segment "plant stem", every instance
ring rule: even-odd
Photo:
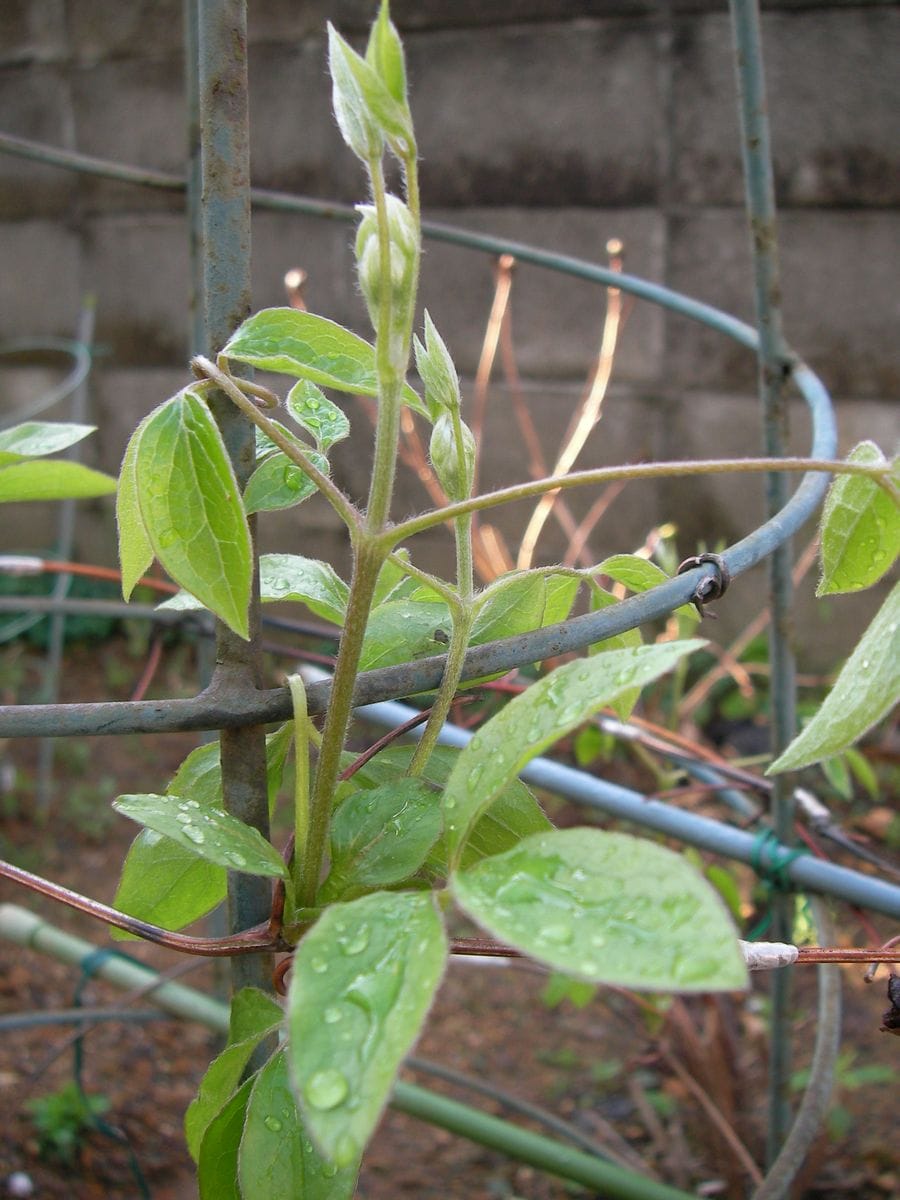
[[[240,411],[245,415],[296,465],[310,477],[347,526],[352,530],[358,527],[360,522],[359,513],[337,486],[310,461],[296,442],[286,437],[277,424],[270,420],[242,390],[238,382],[228,372],[201,355],[192,359],[192,365],[224,391]]]
[[[396,318],[393,311],[390,231],[388,225],[385,185],[380,159],[373,159],[368,163],[377,217],[380,269],[380,288],[378,326],[376,338],[376,363],[379,386],[375,447],[366,516],[366,527],[370,533],[381,533],[388,518],[393,487],[399,441],[401,395],[406,358],[400,368],[397,360],[401,358],[400,349],[393,346]],[[405,351],[408,358],[408,331]]]
[[[470,605],[466,607],[457,606],[452,610],[453,620],[451,638],[443,674],[437,697],[425,728],[419,741],[408,769],[408,774],[415,776],[423,771],[444,725],[460,680],[474,616]]]
[[[377,580],[385,555],[381,546],[363,535],[355,546],[354,565],[346,618],[339,649],[318,760],[315,786],[310,807],[308,833],[301,857],[297,902],[302,908],[314,905],[324,857],[336,783],[340,769],[340,758],[352,710],[353,694],[367,622]]]
[[[287,680],[292,700],[294,723],[295,763],[294,804],[294,830],[295,860],[302,856],[302,850],[306,843],[309,827],[309,723],[304,682],[300,675],[292,675]]]
[[[385,536],[392,547],[414,535],[462,515],[533,497],[555,489],[566,490],[618,480],[652,479],[690,475],[706,475],[732,473],[805,472],[809,471],[866,476],[881,486],[900,504],[900,493],[888,477],[889,466],[834,460],[796,457],[706,460],[687,460],[659,463],[646,463],[600,468],[526,482],[450,504],[440,509],[409,519],[394,526]]]

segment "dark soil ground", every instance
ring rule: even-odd
[[[567,1001],[552,1009],[541,998],[548,979],[531,968],[453,962],[416,1055],[461,1071],[553,1112],[624,1163],[697,1195],[743,1197],[752,1190],[751,1166],[764,1158],[767,993],[764,980],[747,996],[694,999],[649,1011],[632,996],[604,990],[580,1010]],[[108,1100],[102,1128],[84,1133],[70,1162],[54,1161],[43,1153],[27,1101],[57,1092],[76,1076],[70,1026],[0,1029],[0,1195],[11,1194],[13,1173],[25,1173],[37,1198],[138,1198],[137,1166],[154,1200],[184,1200],[197,1194],[181,1133],[182,1117],[217,1042],[197,1025],[163,1020],[99,1023],[82,1042],[79,1078],[86,1092]],[[57,750],[55,795],[45,820],[35,812],[36,743],[3,746],[4,782],[0,851],[6,858],[108,903],[135,827],[110,812],[109,801],[122,791],[160,791],[194,740],[182,736],[94,739]],[[862,970],[846,968],[842,1067],[830,1119],[794,1195],[824,1200],[900,1197],[900,1152],[896,1121],[896,1070],[900,1041],[877,1030],[886,1004],[884,974],[873,986],[862,983]],[[592,1194],[390,1110],[366,1156],[358,1194],[364,1200],[392,1200],[396,1197],[545,1200]],[[82,1004],[122,1006],[122,993],[48,957],[0,941],[0,1015],[50,1012],[71,1007],[79,990]],[[76,649],[67,655],[64,699],[126,698],[142,665],[115,641]],[[103,947],[111,944],[102,927],[3,882],[0,901],[20,904]],[[815,971],[796,972],[794,1042],[798,1069],[807,1064],[815,1027]],[[14,703],[34,683],[31,653],[6,651],[0,665],[3,702]],[[501,1115],[511,1115],[503,1105],[411,1070],[406,1077]],[[154,687],[161,696],[182,690],[183,651],[167,654]],[[173,954],[131,942],[127,952],[162,969],[181,965]],[[193,987],[223,990],[226,980],[206,961],[185,978]],[[857,919],[845,908],[835,912],[842,942],[866,942]],[[555,814],[560,823],[573,824],[585,818],[568,808]],[[896,932],[878,923],[883,938]]]

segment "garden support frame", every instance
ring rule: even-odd
[[[197,71],[188,70],[190,156],[186,178],[106,162],[0,134],[0,151],[144,186],[186,191],[195,285],[192,345],[212,357],[249,311],[250,204],[348,221],[358,217],[353,207],[250,189],[246,62],[246,0],[185,0],[186,44],[196,51]],[[782,430],[786,389],[793,383],[810,408],[813,429],[809,460],[796,460],[797,471],[835,457],[837,440],[830,400],[821,382],[789,349],[783,337],[779,307],[774,198],[756,0],[730,0],[741,97],[748,213],[752,235],[758,330],[714,308],[638,278],[566,256],[425,221],[424,236],[488,254],[511,254],[521,261],[622,290],[706,324],[758,355],[766,453],[772,459],[784,457]],[[222,771],[226,808],[267,835],[263,726],[292,715],[288,689],[260,690],[257,672],[258,596],[253,603],[249,644],[219,624],[217,631],[217,664],[210,686],[192,699],[123,703],[21,706],[0,712],[0,736],[87,736],[179,730],[219,730],[222,741]],[[817,510],[829,482],[822,465],[808,471],[790,499],[784,471],[769,473],[767,522],[721,555],[731,575],[736,577],[764,559],[771,561],[773,694],[775,699],[774,749],[778,753],[794,734],[793,665],[790,647],[790,536]],[[512,639],[478,647],[467,654],[464,678],[478,677],[575,650],[663,616],[692,599],[708,571],[700,565],[648,592],[606,609]],[[602,800],[579,797],[627,819],[751,863],[752,836],[604,784]],[[797,884],[900,915],[900,888],[838,867],[798,857],[785,870]],[[445,659],[437,657],[361,675],[353,698],[357,704],[389,701],[435,687],[443,672]],[[787,1128],[784,1094],[788,1062],[785,984],[777,984],[770,1097],[770,1153],[773,1157]],[[229,891],[231,933],[260,924],[269,914],[268,884],[262,877],[232,876]],[[212,405],[239,480],[245,482],[252,464],[253,427],[224,397]],[[575,771],[536,759],[523,777],[573,796]],[[264,955],[235,958],[235,985],[268,986]],[[791,806],[787,785],[776,793],[772,820],[780,844],[790,842]],[[308,689],[309,712],[316,715],[327,708],[329,685],[323,682]],[[640,467],[594,473],[598,479],[641,478]]]

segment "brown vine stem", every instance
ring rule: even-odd
[[[33,891],[53,899],[104,923],[138,937],[181,953],[207,957],[227,957],[286,948],[279,937],[271,934],[268,923],[223,938],[205,938],[175,933],[132,917],[113,908],[4,861],[0,859],[0,875]]]

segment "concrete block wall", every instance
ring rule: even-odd
[[[600,261],[611,236],[625,240],[626,268],[752,320],[749,244],[744,218],[730,30],[725,0],[393,0],[392,12],[405,36],[426,216]],[[868,435],[890,448],[897,439],[900,156],[895,132],[900,13],[895,3],[812,0],[764,2],[763,24],[778,191],[786,325],[791,342],[821,375],[838,402],[844,449]],[[130,430],[148,409],[186,381],[189,275],[186,225],[180,196],[65,172],[0,154],[0,337],[72,333],[83,293],[97,295],[97,339],[105,351],[94,374],[93,403],[101,431],[91,457],[114,471]],[[101,157],[179,173],[185,157],[181,3],[173,0],[8,0],[0,8],[0,129]],[[753,359],[717,334],[639,302],[626,325],[605,415],[585,451],[584,465],[642,458],[754,453],[759,442]],[[325,67],[325,20],[359,43],[376,6],[374,0],[254,0],[249,9],[253,183],[352,203],[362,198],[362,173],[335,130]],[[518,362],[550,460],[599,342],[603,290],[523,265],[516,272],[512,303]],[[283,272],[295,264],[309,271],[308,298],[313,309],[366,333],[365,315],[352,279],[351,230],[337,223],[258,210],[253,223],[253,305],[283,304]],[[684,552],[740,536],[759,521],[762,491],[755,480],[722,480],[628,488],[595,539],[599,554],[634,546],[650,526],[674,515]],[[470,251],[428,243],[421,293],[467,378],[475,371],[492,291],[492,263]],[[323,556],[346,551],[327,505],[311,504],[266,524],[264,543]],[[826,623],[805,607],[801,650],[817,665],[833,660],[878,599],[845,604],[853,618]],[[492,399],[486,482],[516,477],[505,390],[498,385]],[[109,504],[85,505],[80,525],[83,553],[112,562],[114,550]],[[722,632],[737,626],[762,603],[762,581],[753,579],[723,609]],[[364,488],[367,448],[362,437],[336,455],[336,469],[352,488]],[[31,509],[28,521],[10,523],[21,546],[51,535]],[[418,483],[403,479],[396,511],[410,511],[424,503]],[[447,554],[448,543],[438,533],[417,551],[432,567]],[[521,510],[497,515],[506,538],[514,542],[526,516]],[[797,449],[804,448],[805,416],[795,419]],[[550,537],[543,558],[551,560],[561,546]]]

